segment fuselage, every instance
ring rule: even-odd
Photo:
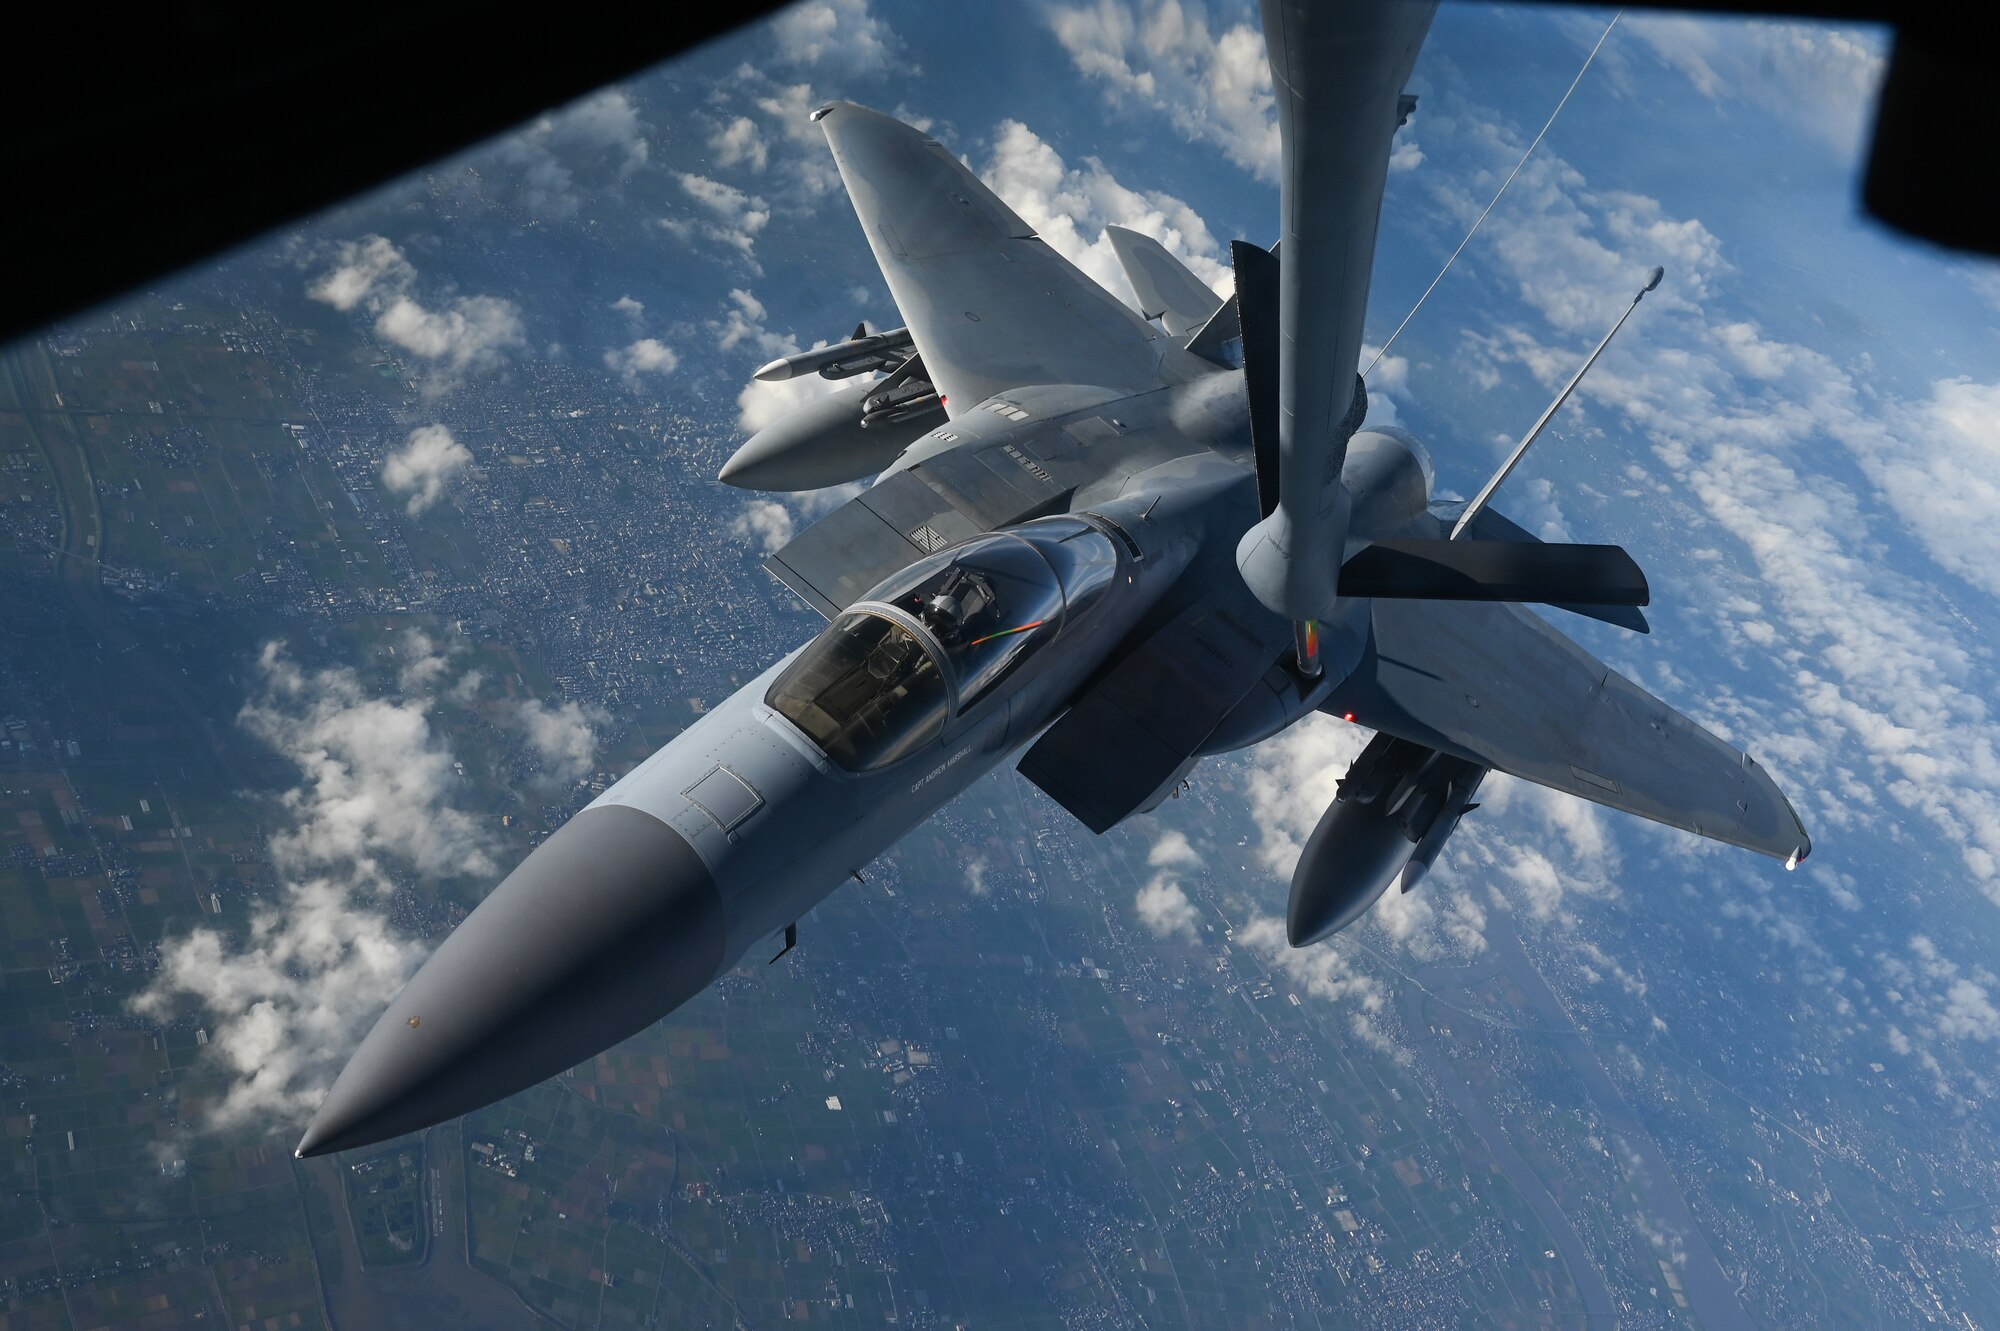
[[[336,1083],[299,1148],[304,1155],[373,1142],[465,1112],[566,1069],[661,1018],[793,923],[931,814],[1045,730],[1092,684],[1164,625],[1209,600],[1266,621],[1257,629],[1282,642],[1287,626],[1245,596],[1232,545],[1257,512],[1239,373],[1217,372],[1137,398],[1111,399],[1076,385],[1009,394],[1003,411],[976,408],[912,444],[883,478],[972,444],[1068,484],[1067,511],[1018,522],[918,559],[842,609],[820,636],[779,660],[608,789],[526,858],[443,944],[381,1018]],[[1366,604],[1353,604],[1350,620],[1326,623],[1328,672],[1320,680],[1257,687],[1216,727],[1202,753],[1254,743],[1316,708],[1367,639]],[[1359,531],[1405,524],[1428,498],[1429,464],[1412,441],[1365,434],[1353,450]],[[1101,440],[1077,446],[1077,419],[1112,423]]]

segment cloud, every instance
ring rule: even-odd
[[[1141,923],[1157,936],[1163,938],[1178,936],[1194,939],[1200,915],[1179,881],[1176,871],[1196,868],[1203,862],[1182,831],[1170,829],[1162,834],[1148,852],[1148,864],[1159,870],[1136,894],[1135,907]]]
[[[412,429],[403,447],[385,458],[380,474],[381,482],[391,491],[410,494],[405,510],[412,516],[419,515],[434,505],[442,496],[446,483],[474,460],[471,452],[456,440],[448,428],[440,423]]]
[[[1109,291],[1137,309],[1137,300],[1103,228],[1111,223],[1153,237],[1220,295],[1233,291],[1233,276],[1220,258],[1222,249],[1200,215],[1184,201],[1162,192],[1131,189],[1118,181],[1095,157],[1074,168],[1026,125],[1010,119],[1000,124],[983,178],[1049,245]]]
[[[988,882],[990,867],[986,857],[980,854],[966,864],[967,891],[974,897],[984,897],[990,894],[991,888]]]
[[[493,867],[474,818],[445,805],[457,780],[446,745],[429,729],[427,699],[396,701],[370,697],[352,670],[335,669],[307,672],[294,665],[279,642],[264,647],[257,668],[264,692],[244,707],[239,720],[253,734],[300,768],[305,781],[279,799],[295,826],[272,839],[273,855],[285,865],[312,867],[353,864],[372,876],[381,873],[380,855],[410,863],[422,874],[440,876],[489,873]]]
[[[779,334],[767,327],[768,310],[752,291],[742,288],[731,289],[720,317],[707,323],[718,350],[733,353],[746,348],[757,358],[754,364],[745,356],[745,383],[738,395],[738,428],[747,435],[756,433],[801,406],[852,385],[856,380],[829,380],[815,373],[771,384],[752,378],[749,372],[765,362],[804,351],[794,333]],[[823,338],[812,343],[815,348],[829,344]]]
[[[624,92],[608,89],[537,120],[499,143],[491,155],[506,171],[485,173],[489,178],[501,178],[503,199],[538,220],[561,220],[576,216],[591,193],[608,191],[644,167],[650,159],[650,145],[634,104]]]
[[[737,116],[716,131],[709,139],[709,146],[716,155],[716,165],[723,167],[746,165],[753,171],[762,172],[768,165],[769,151],[755,122],[746,116]]]
[[[663,219],[662,226],[684,241],[698,235],[736,250],[747,259],[754,259],[754,240],[769,222],[771,214],[767,201],[726,183],[693,173],[682,173],[677,177],[682,190],[708,213],[707,219]]]
[[[309,297],[347,313],[359,309],[374,316],[374,331],[380,337],[437,365],[430,388],[445,389],[467,374],[504,364],[506,353],[525,345],[525,333],[518,308],[512,301],[490,296],[450,297],[433,309],[412,294],[419,276],[402,251],[381,235],[372,235],[336,246],[333,268],[306,289]]]
[[[1163,872],[1140,888],[1135,897],[1135,908],[1142,923],[1159,938],[1178,936],[1194,939],[1199,915],[1181,885]]]
[[[369,298],[378,288],[400,292],[416,279],[415,270],[395,245],[380,235],[370,235],[356,241],[343,242],[337,247],[335,267],[307,289],[309,297],[347,313]]]
[[[512,722],[523,734],[543,762],[548,776],[558,782],[573,782],[589,775],[595,768],[597,756],[596,727],[609,721],[609,714],[599,708],[570,701],[552,708],[538,700],[528,699],[513,710]]]
[[[744,509],[731,524],[730,531],[738,539],[755,542],[761,554],[775,553],[792,539],[795,527],[793,516],[783,504],[765,498],[755,498],[748,501]]]
[[[1079,72],[1102,83],[1106,100],[1115,107],[1132,106],[1165,116],[1187,139],[1219,146],[1231,161],[1269,182],[1278,179],[1280,147],[1268,62],[1261,32],[1250,22],[1240,22],[1218,33],[1212,31],[1205,16],[1184,0],[1098,0],[1093,4],[1051,7],[1047,12],[1051,28]]]
[[[1258,858],[1273,875],[1288,883],[1306,840],[1336,796],[1338,783],[1371,736],[1368,730],[1315,713],[1258,746],[1251,754],[1247,793],[1251,816],[1260,834]]]
[[[1233,940],[1250,951],[1266,965],[1301,987],[1311,996],[1344,1008],[1354,1034],[1383,1052],[1395,1052],[1395,1045],[1382,1026],[1390,994],[1378,978],[1357,967],[1348,950],[1352,945],[1338,938],[1300,950],[1288,946],[1283,922],[1274,916],[1259,915],[1237,930]]]
[[[291,1125],[318,1104],[339,1062],[422,959],[425,949],[390,925],[384,905],[395,886],[390,866],[404,865],[428,876],[487,875],[495,868],[485,839],[472,817],[449,804],[456,782],[450,750],[428,725],[429,699],[372,696],[352,669],[303,670],[271,641],[257,661],[258,694],[240,713],[243,726],[300,769],[301,782],[278,799],[287,823],[269,842],[280,899],[253,907],[247,936],[239,940],[206,926],[162,943],[160,971],[133,1007],[154,1020],[169,1020],[192,998],[212,1032],[207,1048],[230,1078],[224,1093],[205,1110],[204,1127],[219,1130]],[[435,681],[438,672],[405,666],[404,680],[421,685]],[[436,655],[428,639],[404,639],[420,662]]]
[[[645,374],[670,374],[678,368],[679,355],[656,338],[642,338],[623,348],[607,351],[604,356],[605,365],[621,377],[628,387],[637,387]]]
[[[1654,263],[1666,266],[1667,283],[1647,297],[1645,324],[1635,324],[1616,350],[1625,355],[1644,340],[1667,313],[1693,312],[1729,270],[1718,239],[1698,219],[1670,217],[1658,201],[1629,192],[1590,190],[1581,174],[1543,145],[1523,168],[1508,192],[1506,206],[1492,212],[1468,256],[1493,252],[1521,302],[1562,332],[1595,341],[1626,306]],[[1456,138],[1488,160],[1488,169],[1475,174],[1433,174],[1431,193],[1461,227],[1470,227],[1490,200],[1493,188],[1518,159],[1524,145],[1492,118],[1453,106],[1447,97],[1430,118],[1441,136]],[[1572,373],[1583,351],[1565,348],[1534,368],[1538,378],[1553,389]]]
[[[820,207],[840,182],[823,133],[810,114],[825,103],[808,82],[780,83],[760,68],[746,63],[733,70],[717,92],[718,100],[737,108],[744,118],[751,118],[755,131],[754,141],[764,147],[765,168],[758,168],[751,131],[736,129],[744,156],[739,161],[760,175],[760,188],[781,205],[796,212]],[[734,149],[710,141],[719,154],[733,154]],[[730,132],[733,122],[724,125],[718,136]],[[734,165],[717,156],[718,167]]]
[[[905,75],[917,72],[901,59],[904,45],[892,30],[870,11],[868,0],[809,0],[786,9],[770,24],[782,60],[793,65],[809,65],[852,77],[886,73],[892,66]]]
[[[262,905],[252,912],[249,936],[239,947],[218,930],[202,928],[162,944],[160,969],[152,985],[133,1001],[136,1011],[160,1021],[172,1018],[183,994],[196,1001],[213,1027],[207,1048],[231,1079],[219,1102],[207,1106],[204,1126],[223,1132],[257,1125],[273,1131],[310,1113],[322,1099],[341,1058],[354,1047],[387,998],[407,982],[426,953],[418,942],[399,936],[382,910],[356,904],[349,886],[324,877],[286,885],[281,906]]]
[[[402,662],[398,674],[398,687],[406,696],[418,696],[430,692],[449,671],[452,652],[420,629],[411,628],[401,635],[398,648],[390,649]],[[477,679],[477,671],[467,677]]]
[[[1201,864],[1201,857],[1193,848],[1185,834],[1178,830],[1167,830],[1155,843],[1148,853],[1148,864],[1157,867],[1189,867]]]
[[[1852,29],[1755,19],[1722,24],[1681,16],[1642,14],[1628,17],[1622,27],[1712,100],[1740,99],[1818,140],[1844,163],[1856,159],[1870,106],[1874,105],[1886,64],[1877,39]]]
[[[626,295],[611,303],[611,308],[625,316],[635,329],[643,325],[645,307],[643,303],[630,295]]]
[[[505,362],[507,351],[526,345],[518,307],[511,301],[489,296],[459,297],[440,309],[428,308],[409,296],[394,299],[376,319],[375,331],[387,340],[427,360],[437,362],[448,383],[469,372],[491,369]]]
[[[1849,436],[1858,460],[1911,533],[1937,564],[1992,596],[2000,597],[2000,525],[1993,520],[2000,511],[2000,383],[1982,384],[1962,376],[1933,382],[1929,395],[1890,430],[1860,429]]]

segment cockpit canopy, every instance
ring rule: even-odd
[[[780,676],[767,695],[767,704],[801,729],[837,764],[853,772],[889,765],[939,738],[951,717],[968,709],[1033,653],[1058,637],[1066,616],[1112,583],[1117,571],[1118,549],[1104,531],[1079,519],[1064,516],[989,535],[919,561],[886,580],[834,621]]]

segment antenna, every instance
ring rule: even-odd
[[[1364,379],[1380,361],[1436,288],[1497,204],[1562,111],[1623,12],[1622,8],[1615,13],[1549,117],[1486,207],[1423,294],[1361,373]]]
[[[1647,293],[1657,288],[1664,277],[1664,267],[1654,266],[1646,282],[1600,343],[1517,445],[1504,463],[1461,513],[1448,539],[1461,539],[1471,524],[1485,508],[1494,494],[1592,366]]]

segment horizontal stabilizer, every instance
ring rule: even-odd
[[[1568,794],[1784,860],[1810,852],[1811,840],[1777,785],[1758,763],[1609,668],[1538,616],[1516,605],[1382,599],[1372,602],[1373,639],[1361,663],[1321,704],[1322,711]]]
[[[1556,608],[1641,634],[1650,634],[1650,625],[1637,606],[1613,606],[1558,602],[1550,602]],[[1466,534],[1474,539],[1506,541],[1539,544],[1542,540],[1489,506],[1477,513]],[[1432,509],[1433,514],[1441,518],[1448,530],[1464,507],[1463,503],[1455,505],[1448,504]]]
[[[1375,542],[1346,561],[1340,572],[1339,592],[1342,597],[1474,601],[1535,602],[1578,605],[1643,606],[1650,598],[1644,574],[1624,549],[1613,545],[1533,544],[1508,541],[1400,539]]]
[[[1227,368],[1241,368],[1241,324],[1236,296],[1232,294],[1188,340],[1186,348],[1189,352]],[[1228,345],[1233,341],[1237,344],[1236,353],[1233,357]]]

